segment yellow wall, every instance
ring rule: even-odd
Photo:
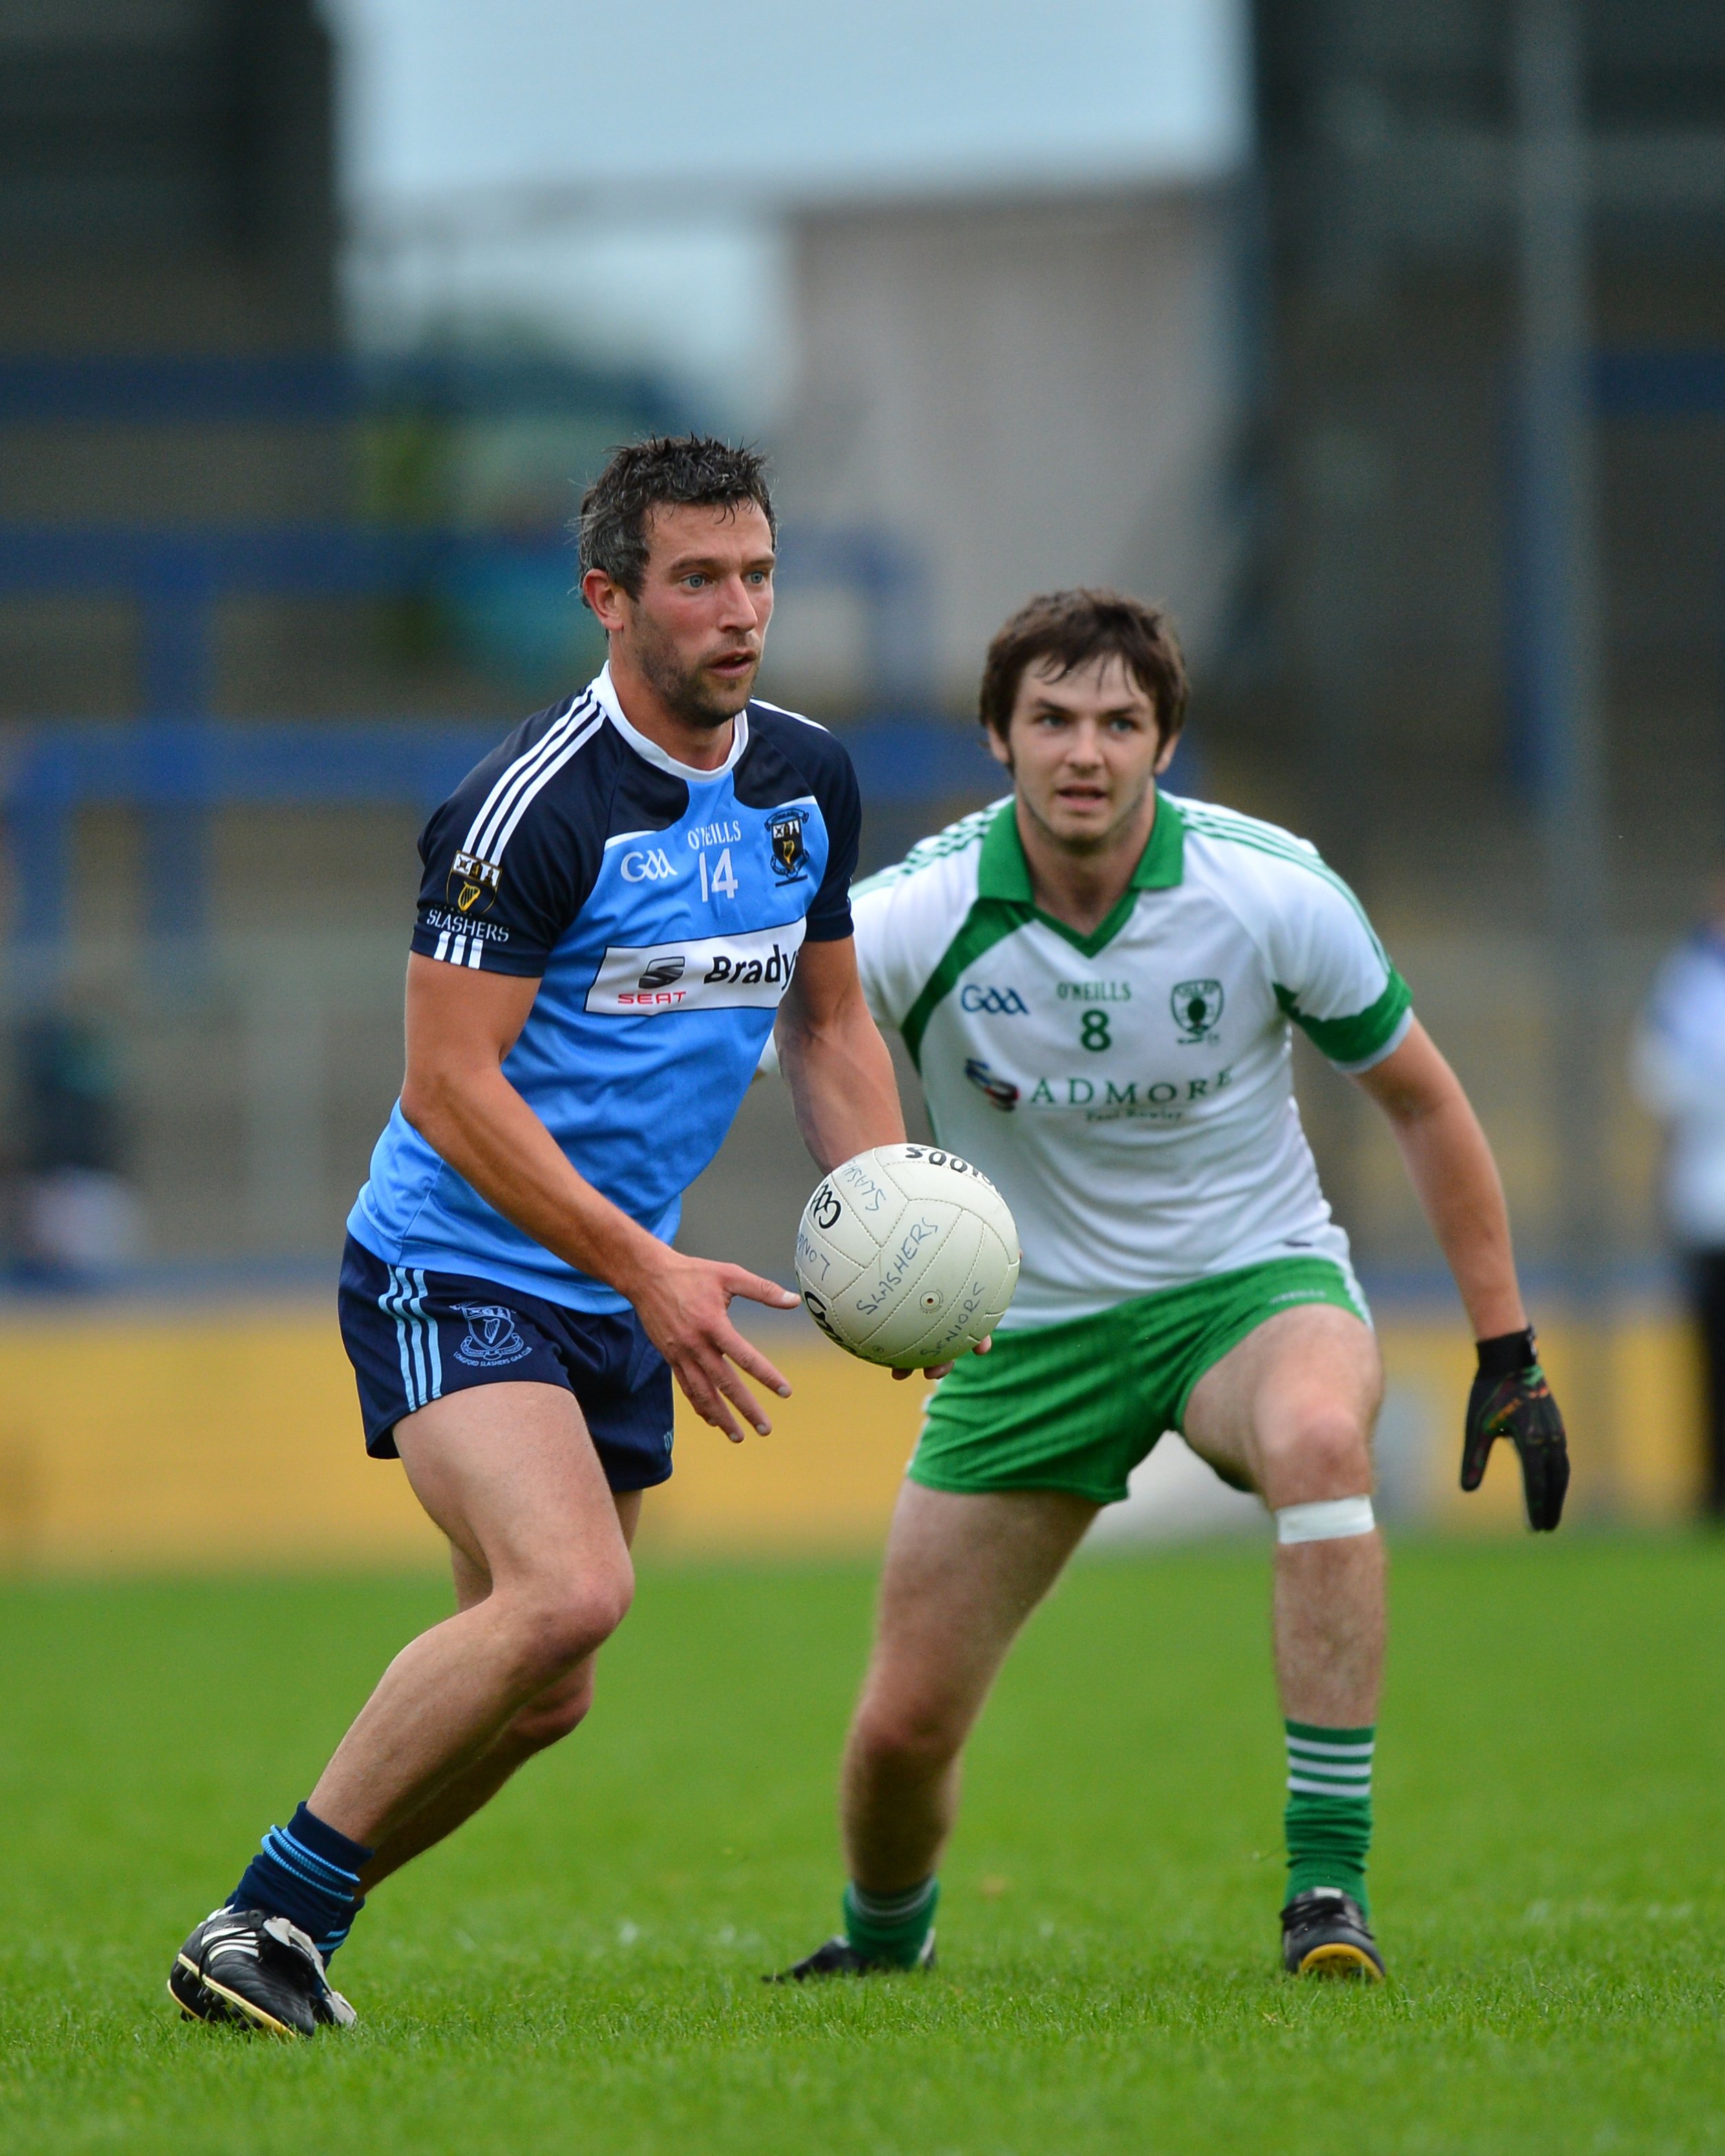
[[[361,1448],[352,1381],[331,1317],[322,1309],[254,1311],[241,1307],[155,1313],[53,1307],[0,1318],[0,1559],[18,1565],[79,1569],[438,1562],[439,1542],[411,1498],[398,1464],[368,1461]],[[643,1542],[657,1548],[719,1550],[865,1548],[877,1542],[916,1433],[923,1387],[852,1363],[810,1331],[768,1343],[796,1389],[793,1401],[774,1404],[775,1433],[735,1448],[679,1408],[677,1476],[649,1501]],[[1577,1503],[1649,1522],[1681,1517],[1692,1502],[1698,1467],[1698,1385],[1687,1337],[1671,1317],[1642,1314],[1620,1324],[1591,1382],[1616,1403],[1609,1452],[1595,1439],[1578,1463]],[[1443,1527],[1507,1527],[1518,1517],[1513,1464],[1502,1447],[1481,1497],[1463,1502],[1453,1487],[1461,1418],[1472,1358],[1455,1322],[1399,1319],[1382,1327],[1390,1383],[1416,1397],[1433,1435],[1428,1460],[1432,1518]],[[1557,1332],[1545,1342],[1555,1390],[1584,1380],[1570,1342]]]

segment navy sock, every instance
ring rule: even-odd
[[[359,1892],[359,1871],[375,1852],[350,1840],[311,1813],[302,1802],[286,1830],[273,1825],[225,1906],[255,1909],[286,1917],[311,1937],[326,1961],[343,1942],[363,1901]]]

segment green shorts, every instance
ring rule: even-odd
[[[1126,1497],[1128,1476],[1168,1430],[1180,1430],[1189,1395],[1204,1373],[1258,1325],[1291,1306],[1327,1303],[1370,1322],[1363,1296],[1348,1270],[1333,1260],[1315,1257],[1280,1258],[1123,1302],[1098,1314],[997,1336],[988,1355],[967,1357],[934,1389],[908,1476],[926,1487],[962,1494],[1027,1489],[1063,1490],[1104,1506]]]

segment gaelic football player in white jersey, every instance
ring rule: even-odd
[[[1187,685],[1177,642],[1158,611],[1108,592],[1071,591],[1034,599],[1004,625],[988,651],[979,703],[991,750],[1014,778],[1012,795],[944,831],[853,892],[858,957],[870,1006],[916,1059],[938,1138],[987,1170],[1014,1209],[1024,1252],[1019,1292],[987,1358],[964,1360],[935,1392],[889,1534],[875,1652],[844,1758],[845,1931],[785,1974],[798,1979],[929,1963],[939,1859],[956,1812],[960,1751],[1020,1625],[1164,1430],[1174,1430],[1227,1481],[1256,1490],[1275,1518],[1274,1640],[1288,1763],[1283,1962],[1290,1971],[1382,1976],[1364,1885],[1384,1614],[1384,1563],[1373,1513],[1371,1441],[1383,1382],[1371,1322],[1300,1125],[1290,1077],[1291,1022],[1384,1111],[1478,1340],[1479,1371],[1466,1410],[1462,1483],[1476,1488],[1495,1437],[1516,1443],[1532,1527],[1557,1527],[1568,1476],[1566,1446],[1517,1283],[1502,1187],[1483,1132],[1356,900],[1307,843],[1260,820],[1158,791],[1183,722]]]

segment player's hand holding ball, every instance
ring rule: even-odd
[[[905,1373],[918,1369],[936,1371],[986,1342],[1011,1301],[1019,1271],[1020,1246],[1011,1211],[989,1179],[966,1160],[939,1147],[901,1143],[870,1149],[836,1168],[818,1187],[804,1209],[798,1235],[795,1265],[804,1304],[826,1335],[857,1358]]]

